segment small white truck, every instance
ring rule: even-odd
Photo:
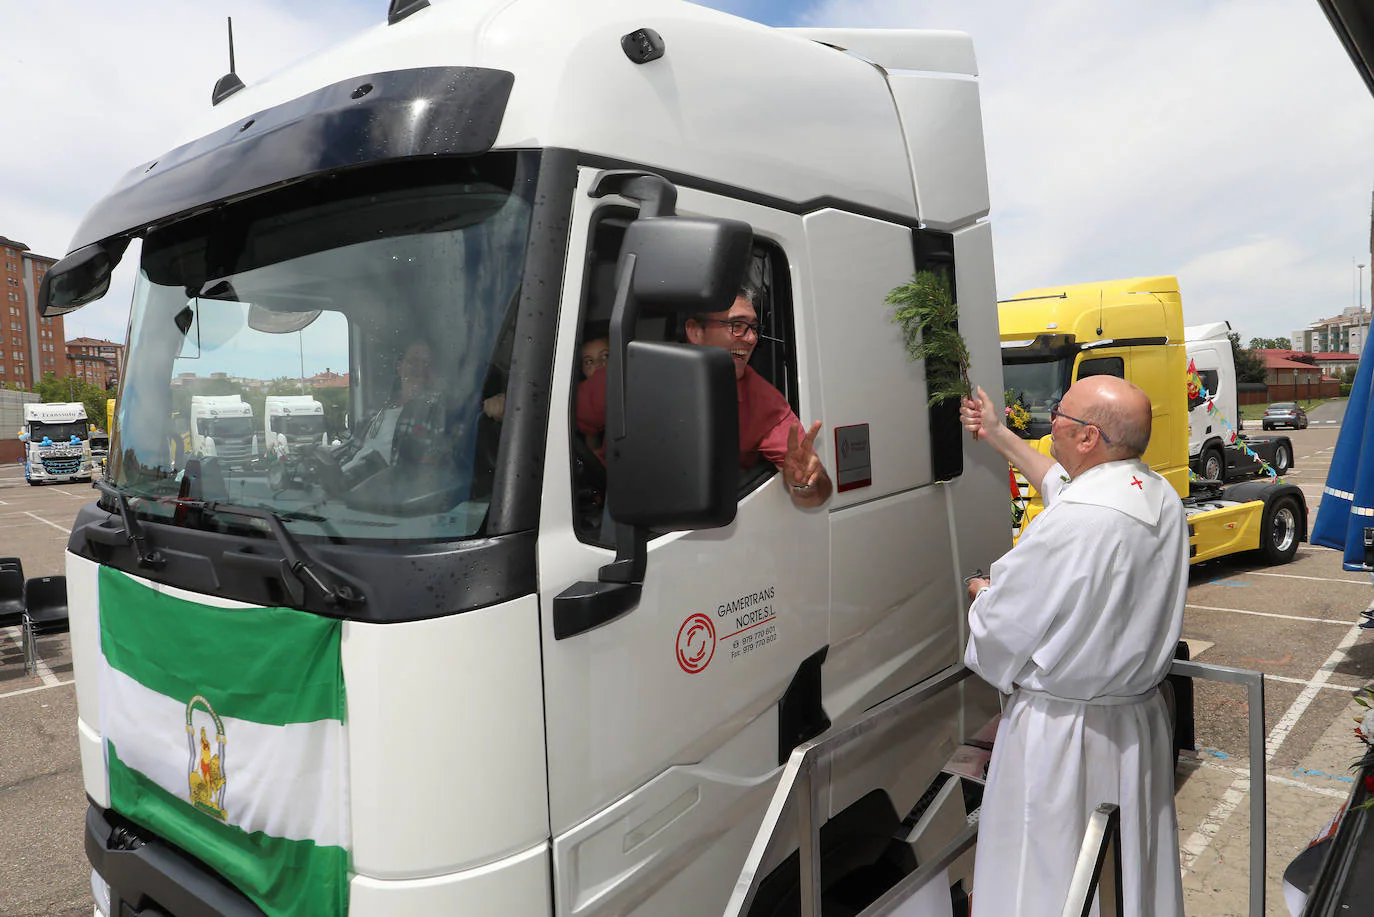
[[[222,468],[243,468],[258,452],[252,407],[238,395],[216,396],[194,395],[191,400],[191,453],[201,457],[217,457]]]
[[[1204,479],[1226,480],[1263,471],[1250,452],[1264,460],[1280,475],[1293,467],[1293,446],[1287,436],[1251,437],[1243,433],[1238,409],[1237,378],[1232,348],[1228,335],[1232,330],[1229,322],[1224,321],[1184,327],[1187,357],[1202,384],[1199,392],[1189,394],[1189,457],[1192,470]],[[1249,446],[1249,453],[1241,446]]]
[[[264,453],[282,455],[299,452],[303,447],[313,445],[328,445],[323,404],[309,395],[291,396],[268,395],[266,399],[264,410]]]
[[[25,479],[30,485],[91,480],[93,466],[89,442],[89,428],[84,404],[78,402],[66,403],[38,403],[25,405],[24,428],[19,437],[25,444],[24,461]]]

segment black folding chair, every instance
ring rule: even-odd
[[[65,576],[29,578],[25,583],[22,642],[24,647],[26,675],[35,673],[37,664],[36,637],[48,634],[66,632],[70,630]]]
[[[22,623],[25,605],[24,600],[24,579],[21,570],[16,570],[10,567],[0,567],[0,627],[18,625]]]
[[[22,561],[20,557],[14,556],[9,557],[0,557],[0,570],[5,570],[9,569],[16,570],[22,575],[23,571]]]

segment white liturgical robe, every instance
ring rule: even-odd
[[[1120,805],[1125,914],[1129,917],[1181,917],[1183,912],[1176,821],[1171,730],[1166,704],[1158,689],[1170,666],[1181,631],[1189,564],[1187,525],[1181,502],[1170,484],[1138,460],[1098,464],[1069,482],[1062,466],[1055,465],[1040,486],[1046,505],[1010,552],[991,565],[990,586],[979,593],[970,609],[966,665],[1010,696],[996,736],[981,813],[972,898],[974,917],[1044,917],[1061,914],[1089,816],[1102,802]]]

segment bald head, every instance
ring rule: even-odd
[[[1112,376],[1101,375],[1083,378],[1071,387],[1064,400],[1067,406],[1072,395],[1073,406],[1083,411],[1079,416],[1098,425],[1109,443],[1103,442],[1108,461],[1140,457],[1148,445],[1151,433],[1152,407],[1148,396],[1142,389],[1123,379]]]

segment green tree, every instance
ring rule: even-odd
[[[1250,339],[1249,348],[1253,350],[1266,349],[1272,349],[1289,350],[1293,349],[1290,338],[1275,338],[1255,337]]]
[[[1238,382],[1264,383],[1266,373],[1263,359],[1254,351],[1243,348],[1240,343],[1240,336],[1238,332],[1232,331],[1227,334],[1231,344]]]

